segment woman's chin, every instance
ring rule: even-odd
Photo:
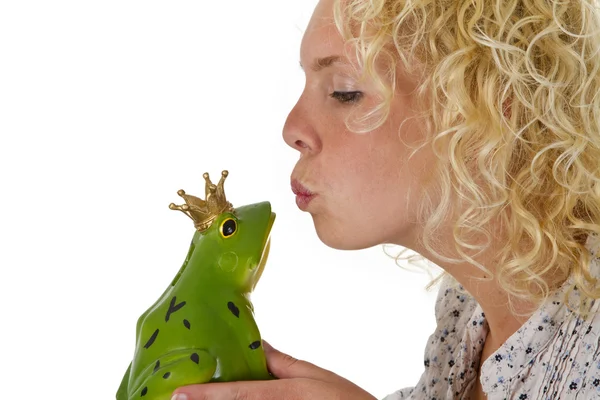
[[[321,223],[318,219],[313,216],[313,221],[318,238],[327,246],[339,250],[359,250],[369,248],[381,243],[378,241],[360,234],[361,229],[354,227],[337,227],[330,223]]]

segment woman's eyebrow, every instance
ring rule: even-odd
[[[319,58],[315,59],[311,67],[311,71],[318,72],[325,68],[329,67],[336,63],[348,64],[348,61],[344,57],[337,55],[326,56],[328,57]],[[305,69],[300,61],[300,67],[303,71]]]

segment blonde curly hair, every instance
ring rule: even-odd
[[[441,200],[435,205],[431,193],[423,193],[419,211],[425,228],[420,243],[436,256],[449,262],[467,261],[492,274],[468,254],[470,250],[482,250],[491,244],[494,234],[485,228],[492,219],[499,221],[506,231],[505,243],[497,253],[496,278],[503,289],[512,296],[539,304],[571,277],[583,300],[600,298],[600,287],[590,272],[592,255],[585,245],[587,239],[600,233],[600,15],[595,2],[580,0],[563,1],[545,0],[334,0],[334,17],[337,28],[344,39],[351,44],[360,68],[377,86],[381,101],[355,121],[362,128],[347,126],[355,132],[365,132],[381,125],[389,115],[391,99],[394,95],[397,62],[410,74],[417,73],[422,79],[416,94],[426,132],[422,146],[430,145],[437,157],[435,190]],[[454,210],[456,200],[466,205],[465,211],[454,219],[453,236],[455,249],[461,258],[449,258],[436,251],[435,231]],[[484,235],[488,242],[482,246],[474,242],[476,235]]]

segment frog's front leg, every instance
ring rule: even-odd
[[[145,379],[140,383],[135,385],[136,389],[129,393],[129,400],[139,399],[146,400],[170,400],[172,396],[172,392],[179,387],[188,385],[205,383],[209,382],[215,373],[217,366],[217,362],[215,358],[205,350],[195,349],[186,349],[164,355],[153,365],[147,367],[145,373],[140,376]]]

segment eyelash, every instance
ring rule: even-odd
[[[355,103],[359,101],[362,97],[363,92],[357,91],[343,92],[337,91],[335,91],[329,95],[341,103],[347,104],[345,103]]]

